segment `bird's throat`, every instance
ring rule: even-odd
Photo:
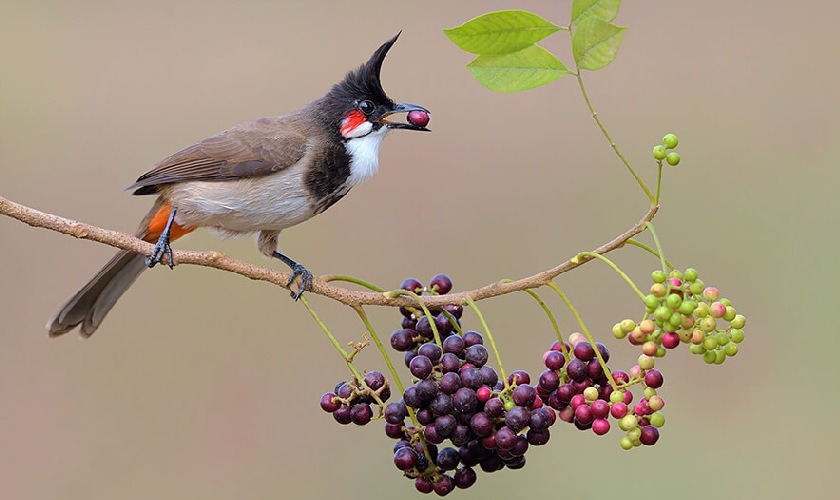
[[[371,132],[364,136],[351,139],[345,142],[345,148],[351,160],[350,165],[350,174],[347,180],[347,185],[352,187],[375,174],[378,169],[378,155],[380,143],[385,136],[388,130],[386,126],[383,126],[378,129]]]

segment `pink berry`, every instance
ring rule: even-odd
[[[674,332],[664,332],[662,336],[661,343],[662,341],[662,346],[668,349],[672,349],[677,347],[680,342],[680,337],[678,333]]]
[[[486,386],[480,386],[476,391],[476,396],[479,401],[485,404],[491,398],[492,392],[490,388]]]
[[[424,127],[430,122],[430,117],[428,113],[424,111],[418,110],[411,110],[407,115],[407,119],[410,124],[420,127]]]
[[[610,424],[608,420],[604,418],[596,418],[592,424],[592,428],[593,432],[597,435],[603,435],[607,433],[610,429]]]
[[[613,417],[617,419],[621,419],[627,414],[628,408],[626,404],[622,402],[616,402],[611,406],[610,412]]]

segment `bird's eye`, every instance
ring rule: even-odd
[[[369,115],[374,111],[375,107],[374,103],[372,101],[368,100],[364,100],[359,103],[358,107],[365,115]]]

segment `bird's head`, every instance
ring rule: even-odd
[[[402,129],[428,131],[428,110],[419,105],[396,102],[387,96],[381,84],[380,77],[381,67],[387,53],[399,36],[398,34],[378,48],[369,60],[356,69],[349,72],[342,81],[334,85],[319,103],[321,118],[336,129],[344,140],[365,137],[373,133],[379,137],[390,129]],[[406,121],[389,121],[393,114],[412,113],[406,116]]]

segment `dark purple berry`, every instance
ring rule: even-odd
[[[413,350],[409,350],[405,352],[404,357],[404,362],[406,367],[409,367],[410,363],[413,358],[417,356],[417,352]]]
[[[492,418],[498,418],[502,416],[504,412],[504,404],[501,399],[497,398],[492,398],[485,403],[484,411],[487,415]]]
[[[440,391],[445,394],[454,394],[458,389],[462,387],[461,377],[458,373],[452,372],[447,372],[449,373],[444,373],[439,382]]]
[[[588,361],[595,357],[595,352],[592,346],[589,342],[580,342],[573,348],[574,356],[578,359],[582,361]]]
[[[513,389],[512,398],[515,404],[522,407],[530,407],[533,405],[536,398],[536,390],[531,386],[526,384],[522,384]]]
[[[436,494],[440,496],[444,496],[448,494],[453,491],[455,486],[452,478],[445,474],[443,474],[433,483],[433,487]],[[428,122],[428,119],[425,120]]]
[[[550,437],[550,432],[548,429],[541,431],[537,431],[530,428],[526,434],[528,442],[532,445],[536,446],[540,446],[545,444],[549,441]]]
[[[596,347],[599,352],[601,355],[605,363],[609,362],[610,356],[610,352],[608,348],[604,344],[600,342],[596,342]]]
[[[450,278],[445,274],[437,274],[431,279],[429,287],[430,289],[435,290],[441,295],[446,294],[452,289],[452,282]],[[428,121],[428,115],[426,115],[426,124]]]
[[[583,425],[591,424],[594,419],[594,415],[589,405],[584,404],[580,404],[575,410],[575,419]]]
[[[454,328],[447,316],[442,313],[440,313],[435,316],[435,323],[442,338],[452,335]]]
[[[602,367],[597,359],[592,359],[587,363],[586,368],[587,376],[594,380],[599,378],[603,376],[604,372]]]
[[[653,388],[658,388],[662,386],[664,381],[663,375],[659,370],[655,369],[651,369],[646,371],[644,379],[645,379],[645,386]]]
[[[488,351],[484,346],[479,344],[475,344],[467,348],[465,354],[465,360],[473,365],[478,368],[482,367],[487,362],[488,356]]]
[[[414,408],[418,408],[420,406],[420,402],[419,398],[417,394],[417,390],[415,386],[411,386],[406,389],[403,396],[403,400],[407,406]]]
[[[566,373],[573,381],[580,382],[584,381],[588,377],[587,370],[587,363],[578,358],[573,358],[566,367]],[[579,345],[583,343],[577,344]]]
[[[416,293],[417,295],[421,295],[423,290],[423,285],[419,280],[412,278],[408,278],[402,282],[402,286],[401,284],[400,289]]]
[[[415,328],[417,333],[421,336],[428,339],[431,339],[435,336],[433,331],[428,317],[424,315],[417,320],[417,323]]]
[[[483,379],[481,375],[481,371],[479,369],[472,367],[469,367],[462,369],[460,375],[461,381],[464,387],[469,387],[473,389],[477,389],[484,384]]]
[[[659,438],[659,432],[656,427],[651,425],[643,426],[641,430],[640,440],[643,445],[654,445]]]
[[[592,402],[590,406],[592,412],[595,418],[605,418],[609,414],[610,410],[610,406],[608,402],[604,400],[599,399]]]
[[[386,381],[385,377],[381,372],[375,371],[370,371],[365,374],[364,379],[365,384],[372,390],[375,391],[379,389],[385,385]]]
[[[498,455],[492,455],[480,461],[479,465],[484,472],[491,473],[500,470],[504,467],[504,463]]]
[[[485,412],[478,412],[473,415],[470,422],[470,427],[475,434],[480,437],[488,436],[493,431],[493,423]]]
[[[523,456],[519,456],[505,462],[506,467],[512,470],[516,470],[520,469],[524,467],[526,463],[526,458]]]
[[[457,424],[455,417],[450,414],[442,415],[436,418],[434,424],[439,435],[445,438],[450,436],[456,428]]]
[[[529,443],[525,435],[520,435],[517,437],[517,441],[514,447],[509,450],[510,455],[514,457],[524,455],[529,447]]]
[[[549,408],[543,407],[531,412],[530,418],[529,427],[537,431],[541,431],[546,429],[551,426],[553,422],[551,414],[554,411]]]
[[[462,387],[455,392],[452,398],[453,399],[454,409],[461,414],[469,414],[473,413],[478,405],[478,400],[475,392],[473,389],[466,387]]]
[[[402,424],[408,415],[406,407],[403,402],[392,402],[385,407],[384,416],[387,423],[394,424]]]
[[[508,383],[512,385],[526,384],[530,384],[530,376],[527,371],[519,370],[515,370],[508,375]]]
[[[403,317],[401,323],[401,327],[404,329],[409,329],[414,330],[416,326],[416,319],[412,317]]]
[[[462,424],[458,424],[455,429],[451,434],[449,438],[453,445],[457,446],[461,446],[466,444],[470,440],[471,436],[471,432],[468,425]]]
[[[464,352],[465,348],[465,344],[462,337],[457,335],[452,335],[443,340],[442,344],[444,353],[451,353],[457,356],[462,356]]]
[[[507,411],[505,417],[505,423],[512,431],[519,431],[528,425],[530,421],[530,415],[527,409],[521,406],[515,406]]]
[[[433,412],[437,416],[445,415],[451,413],[453,408],[452,397],[444,393],[440,392],[436,396],[434,400],[430,403],[429,407]]]
[[[419,354],[411,360],[409,364],[409,369],[412,375],[420,379],[425,379],[432,373],[433,367],[432,361],[426,356]]]
[[[341,402],[332,400],[336,397],[337,394],[330,392],[323,394],[320,400],[320,405],[323,410],[329,413],[335,412],[337,410],[341,407]]]
[[[477,476],[474,470],[471,467],[465,466],[457,470],[454,476],[453,480],[456,486],[461,489],[466,489],[472,486],[476,482]]]
[[[391,335],[390,340],[391,347],[399,352],[407,351],[414,348],[416,344],[415,343],[414,338],[417,334],[416,330],[403,329],[394,331]]]
[[[444,437],[439,434],[434,423],[430,423],[425,425],[424,430],[424,436],[426,440],[430,443],[438,444],[443,443]]]
[[[421,380],[414,386],[417,391],[417,397],[421,406],[427,405],[429,403],[434,399],[438,391],[438,388],[436,383],[430,380]]]
[[[488,387],[492,387],[496,385],[498,381],[498,375],[496,371],[491,366],[485,365],[480,368],[481,377],[484,384],[488,386]]]
[[[560,380],[557,372],[549,369],[542,372],[539,379],[539,387],[545,391],[550,393],[558,388]]]
[[[416,478],[415,479],[415,487],[419,492],[424,493],[431,493],[433,490],[433,485],[431,481],[427,478],[421,476]]]
[[[352,420],[351,413],[351,407],[347,406],[343,406],[332,413],[334,420],[340,424],[345,425],[349,424]]]
[[[455,354],[451,353],[444,353],[441,357],[440,363],[441,369],[444,373],[453,372],[457,372],[461,365],[461,361]]]
[[[433,364],[437,364],[440,360],[442,353],[441,348],[437,344],[429,342],[424,344],[419,347],[418,351],[418,355],[426,356]]]
[[[577,392],[573,385],[569,384],[564,384],[559,387],[557,391],[557,396],[559,401],[564,405],[568,405]]]
[[[459,305],[454,305],[451,304],[442,306],[442,309],[450,314],[457,319],[461,319],[463,311],[463,306]]]
[[[351,419],[354,424],[362,426],[370,422],[373,416],[373,412],[369,404],[356,404],[351,409]]]
[[[558,370],[562,368],[565,364],[565,358],[562,353],[562,352],[554,350],[550,350],[545,352],[543,356],[544,365],[550,370]]]
[[[496,444],[499,449],[508,450],[512,449],[516,445],[517,439],[517,434],[513,430],[506,426],[504,426],[497,430],[496,435]]]
[[[402,424],[395,424],[385,423],[385,435],[393,439],[405,439],[405,434]]]
[[[483,344],[483,338],[481,334],[475,331],[469,331],[465,332],[462,336],[466,349],[474,345]]]
[[[430,408],[421,408],[416,411],[415,414],[418,422],[422,425],[427,425],[433,423],[435,418],[434,414]]]
[[[437,458],[436,463],[440,469],[445,471],[449,470],[453,470],[460,464],[460,456],[457,450],[451,447],[446,447],[439,451]]]
[[[397,450],[394,455],[394,463],[397,468],[404,471],[413,468],[417,463],[417,455],[413,448],[405,447]]]

